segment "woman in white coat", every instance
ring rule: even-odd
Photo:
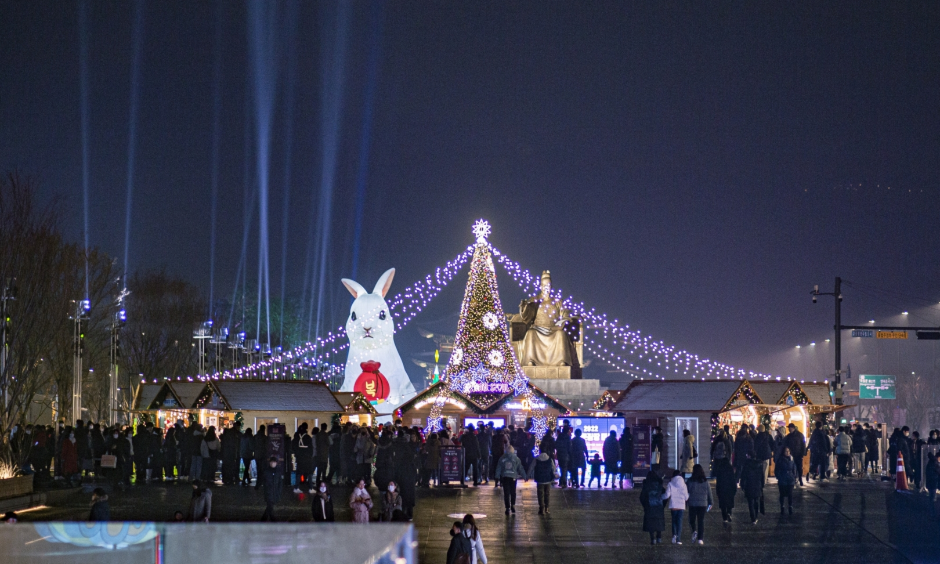
[[[487,564],[487,558],[484,549],[480,532],[477,527],[474,518],[472,514],[466,514],[463,520],[464,528],[469,524],[472,532],[470,539],[472,544],[471,564],[479,564],[477,563]]]

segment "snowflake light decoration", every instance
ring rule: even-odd
[[[491,228],[489,224],[486,220],[481,219],[474,223],[473,232],[476,237],[476,241],[478,244],[482,243],[486,243],[486,241],[491,232]]]
[[[454,349],[451,357],[451,361],[456,365],[460,364],[463,358],[463,349],[458,347]]]
[[[485,328],[489,330],[493,330],[497,328],[498,324],[498,318],[494,312],[487,312],[482,318],[482,322]]]
[[[500,351],[496,350],[492,350],[488,355],[488,360],[491,365],[495,367],[499,367],[502,366],[504,359],[503,355]]]

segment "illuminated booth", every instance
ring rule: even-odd
[[[324,383],[306,380],[269,381],[244,379],[240,380],[214,380],[206,382],[185,382],[141,383],[136,390],[132,413],[144,416],[158,424],[162,429],[178,420],[198,422],[206,427],[214,426],[219,430],[229,427],[240,417],[244,428],[258,429],[261,425],[284,424],[288,432],[293,432],[305,421],[311,429],[321,423],[330,423],[334,415],[346,415],[346,410]]]
[[[508,384],[500,382],[477,382],[469,385],[463,392],[454,391],[443,406],[442,418],[452,431],[481,421],[485,424],[492,422],[495,428],[511,425],[524,426],[528,429],[531,424],[532,409],[541,408],[548,419],[548,426],[553,427],[558,417],[567,415],[569,411],[562,403],[530,383],[527,384],[532,398],[529,403],[524,399],[522,394],[514,395],[509,388]],[[430,386],[399,407],[396,416],[401,418],[404,425],[426,427],[434,400],[439,394],[439,388],[446,384],[442,381]]]
[[[359,392],[334,392],[333,394],[344,409],[344,413],[341,417],[341,423],[353,423],[359,425],[372,426],[375,419],[378,415],[378,411],[365,395]]]
[[[645,451],[651,447],[652,428],[661,427],[664,435],[663,465],[676,469],[681,451],[683,430],[688,429],[694,437],[699,456],[696,462],[708,467],[711,442],[718,430],[727,425],[734,434],[744,425],[765,425],[769,431],[792,423],[807,437],[813,420],[825,420],[826,415],[851,406],[836,406],[831,403],[827,384],[802,384],[795,382],[781,382],[717,380],[711,381],[688,380],[650,381],[635,381],[619,394],[607,394],[598,400],[598,406],[624,417],[628,426],[633,430],[635,447],[638,453],[636,475],[643,476],[649,469],[649,459],[644,458]],[[809,458],[805,457],[803,465],[808,465]]]

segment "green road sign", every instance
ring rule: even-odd
[[[891,375],[859,375],[859,381],[860,399],[896,399],[896,377]]]

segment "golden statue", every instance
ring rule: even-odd
[[[541,275],[541,290],[538,295],[522,300],[519,314],[511,316],[512,340],[516,342],[520,365],[525,366],[566,366],[579,367],[578,356],[571,336],[579,334],[579,320],[572,316],[561,300],[551,296],[551,273],[546,270]]]

